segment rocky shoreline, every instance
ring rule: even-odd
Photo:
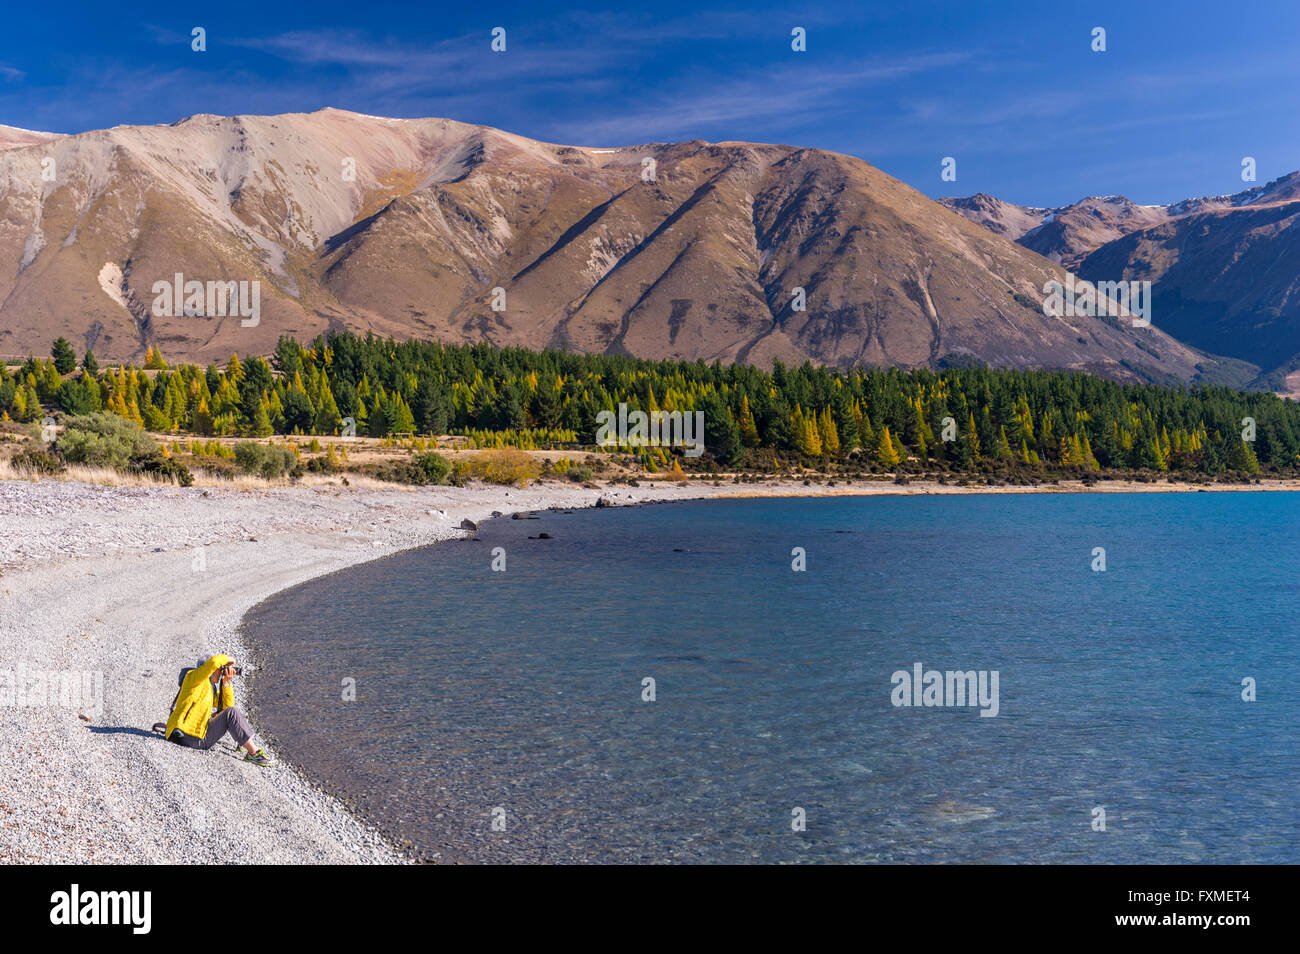
[[[219,650],[247,660],[255,647],[242,646],[237,629],[246,610],[275,592],[323,574],[466,533],[461,521],[480,521],[497,512],[635,504],[718,496],[973,493],[985,490],[945,486],[662,483],[597,489],[571,484],[538,484],[526,489],[496,487],[359,489],[339,485],[256,490],[155,487],[104,487],[72,482],[0,480],[0,672],[54,672],[72,676],[89,691],[16,700],[10,675],[8,697],[0,699],[0,730],[11,743],[0,751],[0,863],[402,863],[407,859],[370,826],[287,765],[268,770],[242,763],[228,741],[206,754],[166,744],[148,728],[166,717],[180,669]],[[1092,490],[1149,491],[1201,489],[1174,485],[1113,486]],[[1085,487],[1004,488],[997,492],[1063,492]],[[1214,488],[1218,490],[1296,489],[1293,485]]]

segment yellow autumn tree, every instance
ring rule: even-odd
[[[797,449],[803,454],[809,456],[820,456],[822,452],[822,446],[820,437],[813,419],[805,416],[801,408],[797,404],[792,419],[792,429]]]
[[[747,447],[757,447],[761,441],[752,412],[749,405],[747,395],[742,395],[742,399],[738,422],[740,429],[742,441]]]
[[[889,428],[886,424],[880,431],[876,449],[876,459],[879,464],[886,467],[892,467],[897,465],[900,459],[895,447]]]
[[[838,458],[841,450],[841,445],[836,425],[831,415],[829,408],[824,408],[817,416],[817,430],[824,453]]]

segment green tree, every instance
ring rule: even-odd
[[[52,355],[55,367],[60,375],[70,374],[76,367],[76,355],[71,345],[64,337],[59,337],[54,342],[52,348]]]
[[[290,379],[302,369],[303,365],[302,359],[303,350],[300,344],[290,336],[282,335],[279,339],[271,360],[275,370],[279,371],[283,377]]]
[[[729,465],[737,461],[742,452],[740,429],[724,400],[715,393],[711,393],[700,403],[704,416],[704,451],[719,462]]]
[[[341,424],[341,415],[328,381],[322,383],[320,404],[311,428],[314,433],[331,435],[336,433]]]
[[[305,390],[296,386],[291,386],[282,400],[283,429],[285,433],[296,433],[306,434],[312,431],[316,416],[316,412]]]
[[[251,437],[266,437],[274,433],[274,429],[271,423],[266,404],[259,401],[256,405],[253,413],[244,429],[244,436]]]
[[[81,375],[65,384],[59,395],[59,406],[66,414],[75,415],[90,414],[101,410],[101,396],[98,384],[88,372],[83,371]]]
[[[530,406],[531,413],[539,426],[544,428],[553,429],[559,426],[562,409],[562,405],[558,393],[546,382],[542,381],[534,392]]]

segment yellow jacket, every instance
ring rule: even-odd
[[[232,661],[228,656],[220,654],[213,656],[201,666],[186,675],[177,696],[174,707],[166,724],[165,737],[169,738],[175,729],[179,728],[186,734],[199,739],[204,738],[216,701],[211,678],[216,671]],[[234,706],[233,687],[228,684],[222,687],[221,709]]]

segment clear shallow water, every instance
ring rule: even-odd
[[[1300,496],[1284,492],[913,497],[712,501],[490,521],[473,541],[408,552],[287,590],[251,611],[244,628],[267,658],[257,682],[256,722],[284,754],[385,828],[442,860],[797,862],[1295,862],[1300,859],[1299,633],[1296,592],[1300,554]],[[999,715],[983,719],[976,708],[898,708],[891,704],[891,674],[920,662],[928,669],[999,670]],[[491,572],[492,547],[506,548],[507,572]],[[1258,682],[1258,702],[1241,701],[1241,679]],[[807,572],[790,570],[795,546],[807,550]],[[1090,570],[1097,546],[1106,547],[1107,572]],[[356,678],[356,701],[341,701],[343,678]],[[1107,831],[1091,830],[1095,806],[1106,808]],[[656,679],[657,702],[640,699],[646,676]],[[492,831],[492,809],[505,809],[506,832]],[[807,831],[790,828],[795,807],[806,811]]]

